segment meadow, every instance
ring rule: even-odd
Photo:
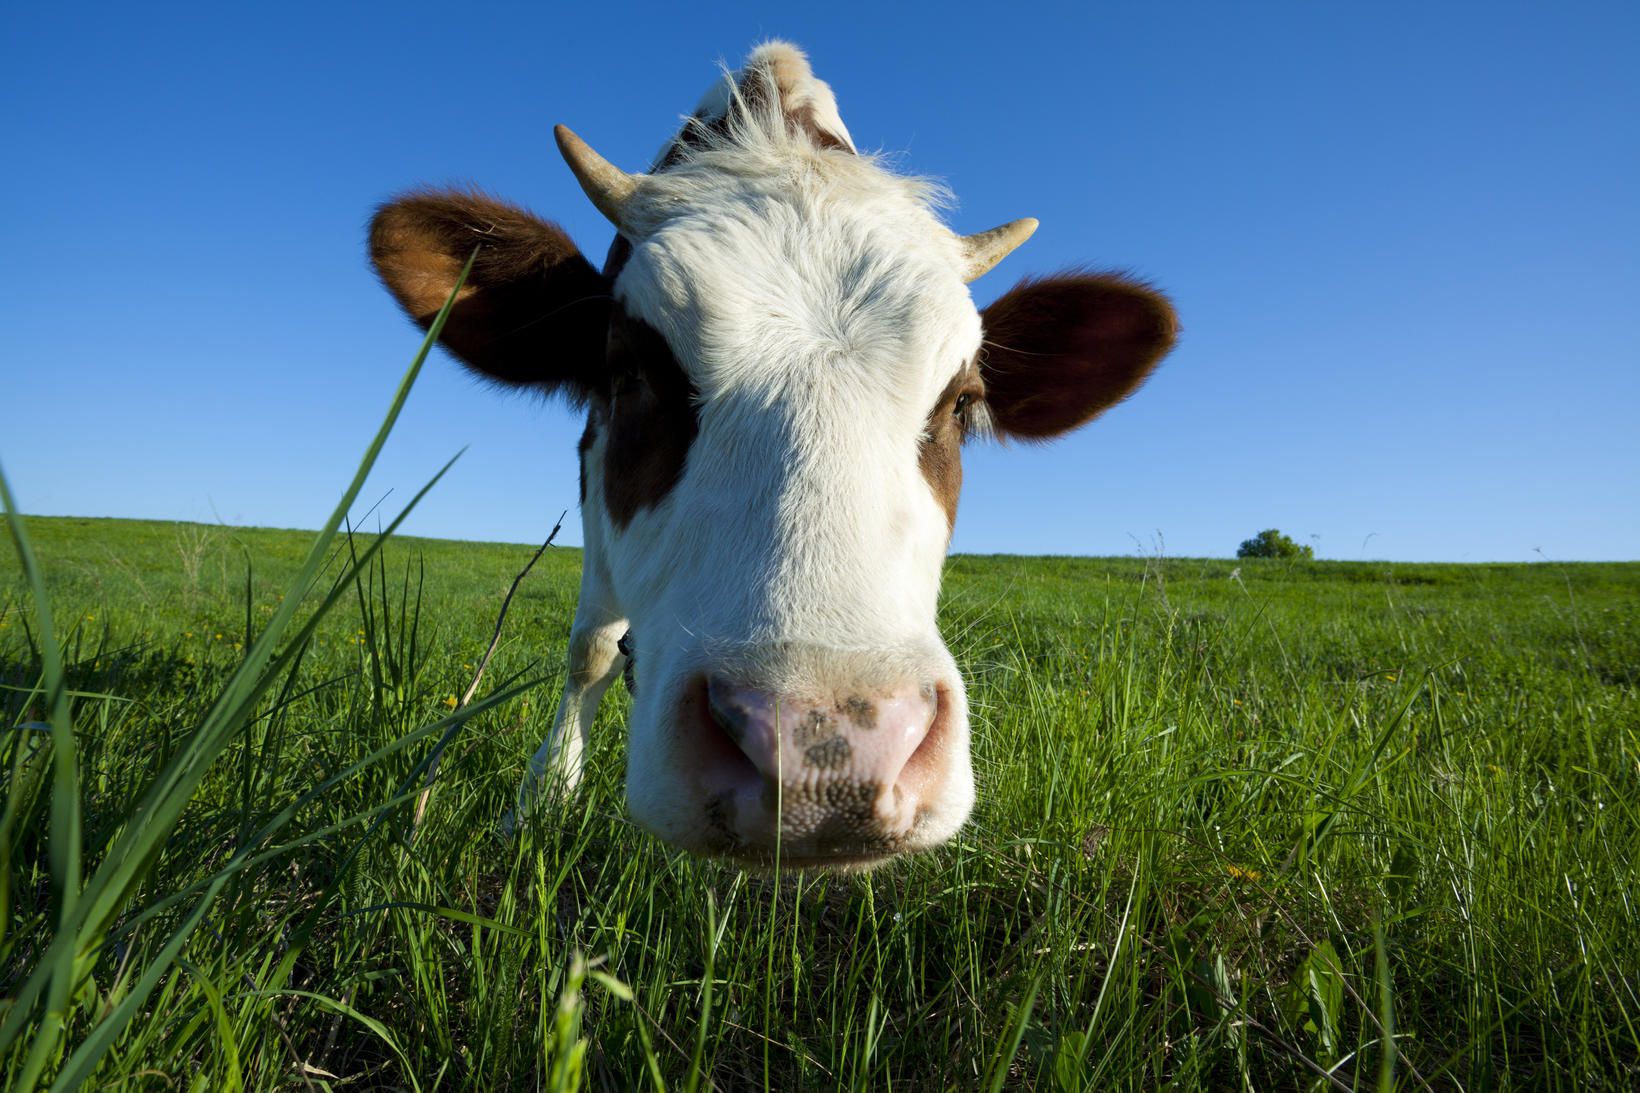
[[[1634,915],[1640,769],[1640,564],[1463,566],[1171,559],[956,557],[948,561],[941,626],[969,682],[980,805],[947,847],[862,874],[746,872],[672,851],[630,824],[622,808],[624,694],[606,698],[583,791],[503,836],[497,826],[553,710],[581,560],[574,550],[392,538],[441,471],[394,517],[348,518],[446,315],[447,302],[332,515],[319,533],[21,516],[3,475],[0,494],[14,551],[0,576],[0,1075],[7,1090],[66,1089],[1147,1089],[1632,1087],[1640,1075],[1640,940]]]
[[[519,585],[475,701],[460,709],[509,588],[534,547],[355,536],[334,541],[308,597],[341,594],[212,755],[169,820],[146,795],[173,772],[298,579],[313,533],[38,517],[25,521],[55,624],[74,735],[83,873],[124,864],[128,876],[77,951],[56,1018],[23,990],[62,932],[56,761],[37,607],[14,557],[0,568],[0,706],[3,712],[5,1087],[83,1080],[99,1089],[603,1089],[1620,1088],[1640,1079],[1640,937],[1635,924],[1640,746],[1640,566],[1232,562],[1202,559],[958,557],[949,560],[942,623],[973,690],[980,806],[954,845],[859,876],[755,874],[677,854],[632,826],[622,810],[624,692],[610,692],[584,797],[503,840],[495,826],[553,712],[581,556],[552,547]],[[447,745],[420,825],[412,817],[431,753]],[[156,846],[122,842],[154,823],[168,824]]]

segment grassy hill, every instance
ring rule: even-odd
[[[395,539],[349,577],[349,561],[375,539],[341,545],[303,605],[336,591],[335,605],[264,682],[171,823],[143,795],[176,771],[223,692],[251,694],[240,665],[294,589],[311,533],[150,522],[39,518],[27,522],[53,611],[78,749],[70,770],[56,762],[39,618],[15,556],[0,554],[1,995],[14,1000],[44,960],[75,960],[77,989],[59,1001],[67,1040],[43,1022],[48,999],[0,1002],[0,1084],[59,1069],[67,1052],[97,1043],[97,1088],[780,1088],[1033,1089],[1363,1087],[1624,1087],[1640,1081],[1640,564],[1433,565],[963,556],[949,561],[941,624],[971,686],[980,806],[951,847],[862,876],[756,875],[678,855],[633,827],[622,810],[624,692],[605,701],[585,797],[504,841],[494,829],[553,713],[579,573],[579,551],[551,549],[522,583],[473,706],[457,709],[489,642],[502,599],[534,547]],[[129,882],[88,951],[53,950],[65,869],[119,866]],[[65,794],[79,800],[81,867],[47,833],[69,823]],[[448,743],[420,828],[410,818],[439,739]],[[147,829],[163,833],[128,861],[109,858]]]

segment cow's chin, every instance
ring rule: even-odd
[[[869,870],[902,855],[928,850],[947,842],[965,822],[974,801],[965,696],[956,677],[917,686],[932,713],[926,726],[885,767],[868,765],[895,731],[895,716],[909,725],[917,721],[916,700],[888,694],[878,700],[884,716],[866,729],[831,727],[810,750],[859,758],[857,767],[845,757],[816,769],[789,757],[783,767],[753,761],[736,740],[738,727],[713,702],[705,676],[698,673],[671,682],[670,699],[657,695],[634,710],[627,774],[629,810],[638,824],[668,843],[699,856],[726,859],[749,869],[819,869],[845,873]],[[848,703],[837,701],[838,721],[847,721]],[[806,703],[811,722],[824,706]],[[851,740],[853,747],[827,746],[828,740]]]
[[[950,839],[962,825],[971,806],[971,793],[968,804],[954,809],[949,816],[926,813],[911,833],[900,839],[871,839],[855,842],[777,837],[765,842],[753,842],[739,831],[718,825],[711,819],[689,822],[687,812],[704,813],[711,805],[707,799],[699,799],[678,809],[672,802],[656,808],[634,796],[630,802],[631,813],[640,826],[669,844],[699,857],[723,860],[752,871],[819,870],[840,873],[864,873],[896,859],[936,848]]]

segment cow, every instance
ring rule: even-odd
[[[965,683],[936,626],[937,593],[958,505],[963,443],[988,436],[1041,442],[1083,425],[1137,389],[1176,340],[1176,316],[1163,295],[1127,275],[1078,271],[1023,281],[980,311],[966,287],[1033,234],[1033,218],[961,237],[939,219],[945,191],[858,151],[831,92],[794,45],[774,40],[755,49],[738,71],[724,73],[645,174],[621,171],[563,125],[555,130],[559,150],[582,190],[618,233],[599,271],[558,226],[474,190],[412,191],[379,208],[369,229],[369,254],[386,289],[426,329],[478,248],[440,340],[467,367],[501,385],[561,394],[587,413],[579,447],[584,563],[561,703],[550,735],[533,757],[517,799],[519,814],[576,792],[601,695],[624,672],[633,690],[626,768],[627,806],[637,823],[674,846],[755,866],[860,868],[944,843],[965,823],[975,800]]]

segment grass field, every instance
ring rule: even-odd
[[[302,607],[284,619],[312,533],[63,518],[26,521],[61,648],[62,711],[32,590],[13,554],[0,561],[0,774],[5,780],[0,887],[0,1084],[12,1090],[81,1080],[100,1089],[680,1089],[1631,1088],[1640,1082],[1640,564],[1432,565],[957,556],[948,565],[942,627],[971,684],[980,803],[968,828],[944,850],[857,876],[749,874],[680,856],[633,827],[622,810],[624,692],[606,700],[584,797],[504,842],[494,829],[553,713],[581,556],[553,548],[521,584],[474,702],[460,709],[508,589],[534,547],[392,539],[347,575],[375,537],[335,542]],[[252,665],[266,688],[250,694],[243,666],[276,622],[291,657]],[[432,751],[448,741],[422,825],[410,820]],[[296,635],[310,605],[334,589],[337,601],[304,641]],[[53,715],[71,715],[75,749],[63,757]]]

